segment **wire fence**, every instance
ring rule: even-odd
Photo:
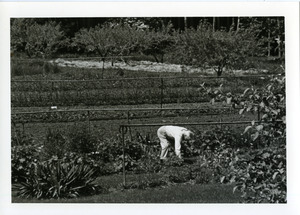
[[[61,110],[38,111],[16,112],[11,113],[12,126],[16,127],[20,126],[25,134],[26,124],[36,124],[40,127],[44,127],[51,126],[51,124],[67,124],[79,122],[85,122],[90,132],[95,127],[104,127],[108,124],[113,124],[117,125],[124,123],[130,124],[131,123],[137,124],[137,122],[158,121],[164,120],[165,123],[183,122],[190,119],[199,120],[203,122],[210,122],[218,120],[218,123],[225,121],[231,120],[235,121],[239,119],[238,110],[230,107],[213,107],[209,108],[111,108],[83,109]],[[256,116],[249,113],[246,119],[256,120],[255,119],[259,120],[259,114]]]
[[[146,123],[130,123],[130,118],[122,121],[124,122],[117,125],[120,135],[120,143],[122,146],[122,171],[123,183],[126,187],[126,170],[125,166],[126,160],[126,149],[125,144],[126,134],[130,135],[131,139],[131,128],[155,127],[166,125],[166,122]],[[252,119],[254,120],[226,121],[212,121],[190,122],[180,122],[172,123],[172,125],[183,126],[214,126],[221,125],[219,126],[226,125],[243,125],[256,123],[260,123],[262,121]],[[97,109],[96,111],[104,111],[102,112],[113,111],[117,111],[115,112],[124,111],[127,113],[134,112],[145,111],[149,112],[150,111],[179,111],[186,110],[190,111],[197,110],[196,108],[185,109],[179,108],[162,108],[164,109],[146,108],[142,109],[136,108],[131,109]],[[28,115],[33,114],[54,113],[51,111],[37,111],[33,112],[26,112],[12,113],[12,115]],[[58,110],[55,112],[64,113],[73,113],[79,111],[94,111],[96,110],[90,109],[82,109],[80,110]],[[91,121],[88,117],[87,122],[90,129],[92,119]],[[23,120],[22,125],[23,125],[30,122],[24,122]],[[40,123],[38,122],[31,122],[34,123]],[[26,129],[23,127],[24,131]],[[130,114],[126,116],[130,116]],[[227,108],[222,108],[225,109]]]
[[[211,105],[205,109],[200,107],[204,104],[202,103],[197,108],[165,108],[163,105],[174,102],[178,104],[187,97],[193,101],[186,101],[195,103],[199,102],[194,98],[199,98],[191,95],[191,92],[187,90],[189,82],[179,90],[185,91],[185,95],[170,95],[173,100],[169,101],[167,95],[171,93],[166,89],[175,87],[166,81],[182,79],[195,81],[195,87],[191,90],[197,93],[197,88],[199,85],[199,79],[232,79],[249,78],[253,79],[262,78],[264,80],[273,76],[258,75],[253,76],[214,77],[175,77],[151,77],[129,78],[123,79],[124,82],[130,81],[137,82],[149,80],[154,80],[161,83],[157,85],[158,93],[154,95],[159,101],[159,108],[106,108],[62,110],[60,110],[57,102],[58,94],[58,89],[55,83],[61,83],[63,88],[68,83],[75,83],[74,87],[78,87],[78,83],[82,83],[86,84],[91,83],[98,83],[111,81],[116,82],[121,80],[117,79],[99,80],[12,80],[12,84],[39,83],[39,86],[44,86],[48,83],[51,83],[51,88],[50,95],[46,94],[51,101],[50,105],[55,109],[47,111],[42,111],[18,112],[12,111],[12,125],[21,124],[23,130],[25,133],[25,125],[37,123],[41,124],[54,123],[88,122],[89,131],[91,128],[91,122],[110,120],[116,120],[111,123],[118,124],[126,122],[128,123],[147,118],[161,117],[165,118],[179,116],[190,116],[201,115],[202,118],[198,120],[204,121],[203,120],[203,115],[210,116],[210,119],[204,119],[206,121],[216,120],[217,117],[213,118],[213,116],[219,116],[217,121],[237,120],[233,118],[225,118],[220,115],[232,114],[232,113],[237,111],[229,107],[222,107],[215,108]],[[138,95],[136,92],[133,97],[139,101],[139,103],[145,103]],[[124,91],[124,85],[120,86],[113,86],[116,88],[120,88],[120,91]],[[167,111],[174,111],[173,115],[164,114]],[[258,112],[257,117],[250,116],[255,119],[260,119],[260,113]],[[155,113],[153,117],[152,115],[146,112],[152,112],[157,111],[160,113]],[[119,100],[126,100],[123,94]],[[122,114],[107,114],[112,112],[118,112]],[[81,94],[78,89],[75,97]],[[83,96],[88,98],[90,96],[83,93]],[[135,112],[145,112],[139,116],[140,115]],[[239,81],[236,81],[235,85],[239,85]],[[12,93],[16,89],[12,86]],[[41,95],[36,98],[42,100]],[[183,85],[181,83],[175,86],[176,87]],[[42,94],[39,90],[36,94]],[[200,99],[203,103],[203,98],[200,96]],[[137,90],[137,86],[132,87]],[[61,96],[61,100],[66,97]],[[31,104],[32,100],[27,102]],[[168,123],[172,123],[171,119]],[[107,103],[110,103],[109,98]],[[12,101],[13,99],[13,93],[12,94]],[[107,90],[111,90],[109,87]],[[23,94],[26,94],[26,90]],[[104,89],[99,89],[100,91]]]

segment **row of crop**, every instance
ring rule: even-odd
[[[201,116],[205,122],[205,118],[210,119],[214,115],[218,115],[219,119],[227,115],[233,114],[236,110],[223,107],[225,108],[215,108],[189,109],[168,109],[139,110],[135,111],[129,110],[96,110],[88,109],[90,110],[58,111],[38,112],[28,113],[24,113],[12,114],[11,119],[14,122],[46,122],[50,123],[57,122],[69,122],[84,121],[91,120],[89,121],[104,120],[120,120],[124,119],[131,120],[152,118],[161,117],[165,118],[172,117],[187,117]],[[252,119],[256,117],[254,116]]]
[[[11,90],[14,92],[20,91],[25,92],[49,92],[53,91],[92,90],[124,89],[125,90],[129,89],[152,88],[161,88],[165,89],[174,88],[199,88],[201,84],[205,83],[211,87],[217,87],[221,84],[232,87],[240,87],[241,84],[243,87],[251,85],[258,86],[262,86],[263,84],[269,77],[252,76],[230,77],[231,76],[216,79],[213,77],[200,77],[196,75],[188,77],[169,77],[161,78],[157,77],[153,78],[143,78],[113,79],[101,79],[97,80],[93,79],[89,80],[36,80],[38,81],[30,80],[12,80],[11,85]]]
[[[116,87],[109,89],[105,89],[89,88],[94,86],[92,85],[87,88],[89,89],[81,89],[76,83],[76,85],[72,83],[74,90],[62,90],[57,86],[49,88],[47,87],[48,91],[38,91],[38,88],[33,91],[12,90],[11,99],[12,106],[18,107],[21,106],[48,106],[52,105],[63,106],[86,105],[90,106],[103,105],[115,105],[138,104],[178,103],[205,102],[209,101],[211,97],[207,95],[208,91],[203,91],[204,84],[199,84],[199,81],[196,87],[185,83],[179,87],[175,87],[170,85],[165,84],[163,89],[154,85],[145,85],[145,83],[134,84],[137,86],[133,88],[120,88]],[[223,92],[230,92],[234,88],[236,92],[242,92],[245,88],[237,82],[237,86],[231,86],[222,87],[223,84],[217,87],[208,89],[213,92],[221,88]],[[85,87],[90,84],[85,83]],[[38,84],[32,83],[34,85],[39,86]]]
[[[65,91],[47,92],[12,92],[11,97],[11,102],[13,107],[48,106],[52,105],[61,106],[69,106],[84,105],[88,106],[107,105],[122,105],[145,104],[175,103],[180,102],[206,102],[210,99],[202,95],[202,94],[193,89],[168,89],[168,92],[164,92],[162,93],[160,89],[150,88],[142,88],[140,89],[134,89],[124,90],[120,89],[100,90]]]

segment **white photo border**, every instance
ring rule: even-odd
[[[0,135],[1,139],[0,150],[0,214],[6,215],[23,214],[30,215],[41,214],[49,215],[67,213],[74,215],[87,213],[92,214],[108,213],[113,214],[141,214],[145,215],[160,214],[191,214],[195,213],[208,214],[241,214],[245,215],[262,214],[300,214],[299,163],[299,136],[300,132],[299,119],[300,104],[299,51],[299,2],[212,2],[208,3],[198,2],[168,2],[33,2],[0,2],[0,69],[1,74],[0,93],[1,105],[0,114]],[[288,204],[99,204],[11,204],[11,198],[10,165],[11,161],[10,156],[10,35],[9,22],[10,18],[25,17],[130,17],[147,17],[154,16],[158,17],[187,16],[195,17],[200,16],[284,16],[286,27],[286,68],[287,118],[287,141],[288,185]]]

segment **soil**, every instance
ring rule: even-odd
[[[126,63],[121,61],[114,62],[113,65],[111,61],[104,62],[104,68],[122,69],[136,71],[160,72],[175,72],[180,73],[178,72],[196,73],[194,72],[200,73],[204,73],[210,75],[214,75],[215,71],[211,68],[204,71],[200,68],[196,68],[189,66],[178,65],[178,64],[159,63],[147,61],[131,61]],[[51,62],[63,67],[67,67],[88,68],[103,68],[103,61],[91,60],[79,60],[65,59],[59,58]],[[261,72],[265,73],[269,71],[265,70],[261,70],[259,71],[255,69],[250,69],[248,70],[230,70],[231,73],[236,74],[258,74],[256,73]]]

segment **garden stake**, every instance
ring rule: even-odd
[[[103,62],[102,67],[102,79],[104,79],[104,63],[105,59],[103,58],[102,57]]]
[[[125,133],[124,128],[125,128],[122,124],[121,126],[121,135],[122,141],[121,139],[122,143],[122,154],[123,152],[122,159],[123,175],[123,185],[125,188],[126,182],[126,178],[125,163]]]
[[[19,147],[20,143],[17,132],[16,127],[17,126],[15,122],[13,120],[12,122],[12,127],[15,134],[15,137],[17,141],[17,144]]]
[[[91,130],[90,126],[91,128],[90,123],[90,111],[89,110],[87,111],[88,115],[88,120],[87,118],[88,124],[89,134],[91,134]]]
[[[23,136],[25,135],[25,123],[23,121],[22,124]]]
[[[161,78],[161,97],[160,95],[161,99],[161,109],[163,106],[163,89],[164,87],[163,78]]]
[[[54,101],[53,97],[55,97],[53,95],[54,91],[53,93],[54,89],[54,82],[51,82],[51,98],[52,105],[53,107],[54,103],[53,99]]]
[[[130,124],[130,110],[128,110],[127,113],[127,123]],[[128,129],[129,131],[131,142],[133,140],[130,126]]]
[[[127,114],[127,122],[129,125],[130,119],[130,111],[128,109]]]

